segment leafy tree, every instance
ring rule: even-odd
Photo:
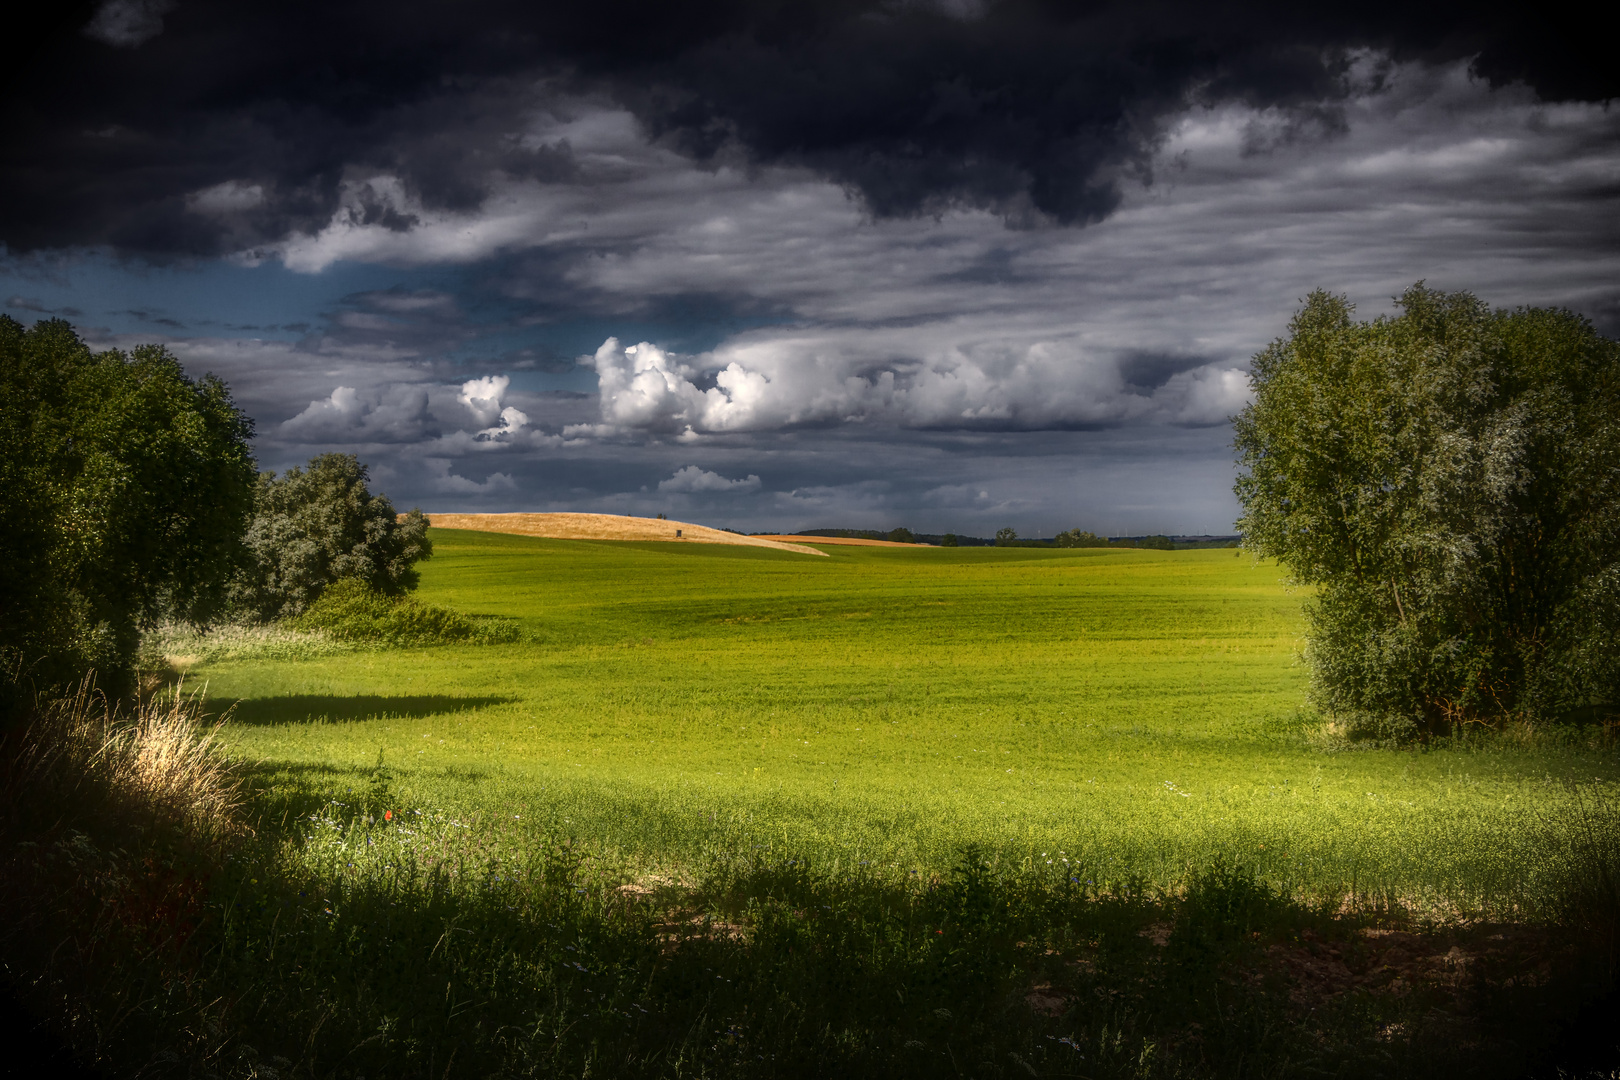
[[[235,406],[224,383],[211,375],[192,381],[174,357],[158,345],[93,353],[64,320],[39,321],[29,330],[9,317],[0,317],[0,557],[0,621],[6,698],[15,703],[27,682],[39,688],[61,685],[94,668],[114,687],[130,668],[142,625],[165,615],[205,620],[222,606],[253,499],[255,468],[248,445],[252,421]]]
[[[1011,527],[1004,527],[997,530],[995,537],[995,546],[1011,546],[1015,545],[1018,539],[1018,535],[1015,529]]]
[[[1429,290],[1420,283],[1401,296],[1399,315],[1358,323],[1345,298],[1313,292],[1287,334],[1256,356],[1252,368],[1253,401],[1236,420],[1236,446],[1246,472],[1237,482],[1245,547],[1283,561],[1298,582],[1317,588],[1308,606],[1313,695],[1324,709],[1355,727],[1392,734],[1442,731],[1463,722],[1612,712],[1620,698],[1620,346],[1567,310],[1492,311],[1472,295]]]
[[[916,543],[914,534],[907,528],[903,527],[899,527],[892,530],[886,535],[886,539],[892,542],[907,543]]]
[[[941,539],[940,547],[959,547],[957,534],[952,533],[946,533]]]
[[[249,613],[265,619],[297,616],[306,610],[333,581],[357,578],[373,591],[395,597],[416,587],[419,576],[413,564],[431,555],[431,543],[425,534],[430,522],[416,509],[401,520],[387,496],[373,494],[367,489],[368,469],[351,454],[326,454],[313,458],[306,469],[292,468],[278,478],[273,472],[260,475],[256,510],[246,536],[249,559],[233,590],[237,604]]]

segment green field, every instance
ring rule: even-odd
[[[1577,799],[1603,798],[1620,775],[1613,753],[1573,738],[1501,738],[1404,749],[1361,749],[1333,739],[1304,707],[1300,598],[1279,568],[1230,551],[829,548],[825,559],[741,547],[560,541],[438,530],[418,595],[428,603],[521,622],[524,644],[344,652],[301,660],[239,660],[197,666],[214,709],[237,702],[224,735],[233,754],[255,762],[274,791],[345,794],[365,784],[382,750],[399,804],[520,829],[567,831],[628,865],[695,875],[712,860],[755,851],[903,877],[942,874],[976,843],[1008,866],[1087,866],[1089,875],[1139,876],[1166,889],[1221,856],[1298,896],[1381,895],[1433,913],[1511,912],[1536,902],[1538,854],[1549,822]]]
[[[157,707],[164,663],[206,694],[245,789],[243,809],[211,833],[87,810],[71,823],[135,853],[120,863],[76,831],[40,856],[38,873],[76,898],[49,908],[65,929],[22,939],[51,994],[88,1000],[77,1043],[127,1072],[266,1078],[632,1077],[1083,1076],[1091,1078],[1517,1076],[1565,1037],[1570,1016],[1610,990],[1620,929],[1620,832],[1612,732],[1598,727],[1464,733],[1425,744],[1378,746],[1339,739],[1305,705],[1301,602],[1277,567],[1228,550],[828,548],[824,558],[747,547],[557,541],[438,530],[419,600],[482,621],[481,643],[386,649],[273,626],[154,631],[145,651]]]

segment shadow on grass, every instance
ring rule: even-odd
[[[381,718],[411,719],[450,714],[516,702],[515,697],[430,695],[385,696],[379,695],[293,695],[239,700],[234,704],[230,716],[231,722],[251,726],[264,726],[315,721],[336,723]]]

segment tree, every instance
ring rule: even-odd
[[[210,375],[192,381],[174,357],[158,345],[93,353],[64,320],[40,321],[30,329],[0,315],[0,560],[0,621],[6,695],[14,704],[28,682],[39,688],[59,686],[95,668],[111,689],[129,672],[142,626],[164,615],[203,621],[220,610],[252,505],[256,469],[249,447],[252,421],[236,407],[224,383]]]
[[[268,472],[260,476],[256,509],[245,539],[250,558],[232,590],[237,604],[248,613],[264,619],[295,617],[307,609],[331,582],[356,577],[377,593],[395,597],[416,587],[419,576],[413,564],[431,555],[431,542],[425,534],[430,522],[416,509],[401,520],[388,497],[368,491],[369,470],[351,454],[326,454],[313,458],[306,469],[292,468],[279,478]]]
[[[1567,310],[1493,311],[1470,294],[1433,292],[1419,283],[1399,298],[1400,315],[1357,323],[1345,298],[1314,292],[1290,325],[1290,332],[1255,357],[1250,373],[1255,400],[1236,419],[1236,444],[1245,473],[1237,482],[1245,547],[1284,562],[1297,582],[1317,589],[1308,606],[1312,695],[1326,711],[1353,726],[1391,734],[1444,731],[1459,723],[1611,712],[1620,700],[1620,346]]]
[[[910,544],[916,542],[914,534],[907,527],[897,527],[889,532],[886,536],[887,541]]]
[[[1058,533],[1054,538],[1054,544],[1061,548],[1074,548],[1105,547],[1109,545],[1107,539],[1077,528]]]
[[[995,546],[1014,546],[1019,536],[1015,529],[1011,527],[1003,527],[998,529],[995,535]]]
[[[940,546],[945,547],[959,547],[957,534],[952,533],[948,533],[943,535]]]

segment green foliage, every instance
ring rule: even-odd
[[[897,527],[886,534],[886,539],[892,542],[907,543],[915,543],[916,539],[913,533],[908,528],[902,527]]]
[[[940,546],[953,548],[958,547],[958,538],[956,534],[952,533],[946,533],[941,539]]]
[[[1251,377],[1256,399],[1236,420],[1238,450],[1246,473],[1237,484],[1246,547],[1284,561],[1300,583],[1317,586],[1308,610],[1313,697],[1349,727],[1394,734],[1443,731],[1463,722],[1554,718],[1582,709],[1602,714],[1620,705],[1620,348],[1570,312],[1540,309],[1493,312],[1469,293],[1444,294],[1416,285],[1402,296],[1399,316],[1356,323],[1345,299],[1313,292],[1288,333],[1254,358]]]
[[[999,547],[1012,546],[1018,539],[1018,535],[1015,529],[1011,527],[1003,527],[998,529],[995,535],[995,544]]]
[[[360,578],[350,577],[333,582],[304,613],[289,623],[294,630],[319,631],[336,641],[377,643],[390,646],[435,644],[459,642],[488,644],[517,641],[521,635],[517,627],[506,621],[474,620],[445,608],[428,605],[409,597],[392,596],[374,589]]]
[[[265,620],[302,614],[335,581],[352,577],[381,594],[396,596],[415,588],[420,577],[413,564],[432,555],[427,520],[417,509],[400,520],[389,498],[367,490],[368,469],[351,454],[325,454],[312,459],[306,469],[293,468],[279,478],[268,472],[260,477],[256,510],[245,539],[251,557],[234,586],[234,598],[240,609]]]
[[[20,693],[19,679],[40,686],[63,686],[93,667],[114,687],[130,668],[142,625],[164,616],[205,621],[220,609],[253,500],[254,466],[248,446],[252,423],[234,404],[225,385],[211,375],[192,381],[171,354],[157,346],[92,353],[65,321],[40,321],[30,330],[8,317],[0,317],[0,560],[0,621],[6,629],[0,656],[12,694]]]
[[[1104,547],[1108,546],[1108,540],[1104,537],[1100,537],[1090,532],[1076,528],[1058,533],[1054,538],[1054,546],[1062,548],[1085,548]]]

